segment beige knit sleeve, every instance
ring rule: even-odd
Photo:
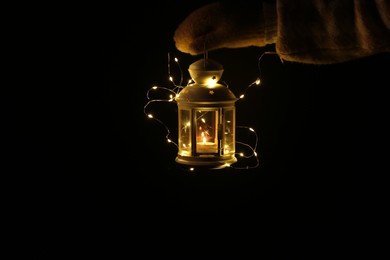
[[[325,64],[337,63],[360,58],[384,52],[390,52],[390,0],[314,0],[310,1],[306,0],[278,0],[276,4],[277,22],[277,33],[273,35],[276,46],[276,50],[280,57],[285,60],[304,63]]]

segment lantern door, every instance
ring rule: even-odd
[[[235,106],[230,107],[220,108],[213,107],[209,108],[188,108],[188,107],[179,109],[179,123],[178,154],[182,157],[201,157],[205,158],[218,157],[234,157],[235,151]]]
[[[220,147],[220,137],[219,133],[220,121],[220,116],[219,109],[196,109],[194,113],[194,137],[195,151],[194,149],[195,154],[200,156],[207,155],[219,155]]]

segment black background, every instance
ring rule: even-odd
[[[35,241],[32,252],[42,257],[106,255],[111,259],[117,256],[179,256],[183,258],[202,254],[227,255],[248,253],[258,257],[270,250],[276,255],[286,252],[290,255],[305,254],[307,247],[321,250],[343,248],[345,236],[360,237],[362,231],[370,229],[362,215],[381,216],[385,177],[387,170],[388,99],[387,99],[389,55],[383,54],[335,65],[307,65],[281,61],[275,54],[263,55],[258,69],[258,61],[263,52],[274,51],[274,45],[261,48],[227,49],[209,52],[209,56],[224,65],[223,79],[235,94],[239,94],[260,75],[263,85],[248,89],[245,99],[237,102],[237,124],[254,127],[259,136],[258,151],[260,162],[259,168],[247,170],[222,170],[191,172],[180,169],[175,163],[177,149],[165,140],[165,130],[156,122],[147,118],[143,112],[147,90],[154,85],[169,86],[166,56],[178,57],[186,78],[188,65],[200,58],[177,52],[172,39],[175,28],[190,12],[209,1],[186,3],[177,0],[157,3],[139,3],[135,5],[91,6],[78,11],[76,5],[56,29],[59,34],[51,43],[60,46],[49,60],[66,61],[64,65],[50,69],[50,86],[38,94],[37,111],[32,113],[38,134],[27,134],[28,169],[32,173],[25,179],[28,192],[23,198],[24,212],[32,217],[22,221],[30,231],[28,239]],[[166,104],[158,111],[174,130],[178,114],[175,104]],[[319,237],[332,236],[332,242],[319,242]]]

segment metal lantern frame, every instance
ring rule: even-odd
[[[236,162],[235,151],[236,125],[236,110],[235,103],[238,99],[228,87],[217,82],[222,77],[223,69],[219,63],[213,60],[207,59],[202,59],[191,64],[188,70],[194,83],[187,86],[175,97],[178,107],[178,153],[175,161],[180,164],[191,166],[200,166],[210,168],[223,168]]]

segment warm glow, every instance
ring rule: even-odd
[[[183,156],[190,156],[190,152],[186,151],[182,151],[181,154]]]
[[[202,131],[201,135],[203,138],[202,137],[203,143],[204,145],[207,141],[206,136],[205,138],[205,133],[203,132]]]
[[[183,103],[189,103],[190,110],[185,106],[183,109],[184,113],[179,115],[179,125],[179,142],[177,145],[174,140],[169,138],[170,132],[168,126],[158,119],[158,115],[147,114],[147,106],[154,102],[173,102],[182,100],[179,97],[181,91],[187,86],[191,87],[193,83],[198,84],[192,78],[188,79],[188,85],[183,78],[182,71],[179,67],[180,75],[180,82],[177,86],[174,82],[175,75],[170,76],[170,64],[168,64],[168,75],[169,81],[173,83],[173,88],[160,87],[156,85],[149,89],[146,95],[148,100],[144,108],[144,113],[148,118],[152,118],[165,127],[166,133],[165,137],[167,142],[175,145],[178,149],[178,155],[177,162],[186,164],[192,162],[196,165],[203,165],[204,162],[213,167],[214,160],[218,169],[225,167],[230,167],[236,169],[246,169],[258,167],[259,163],[256,150],[258,138],[256,133],[255,133],[256,143],[254,147],[248,144],[237,141],[232,137],[236,132],[231,130],[235,123],[233,115],[235,111],[228,108],[225,119],[225,114],[220,115],[220,110],[214,109],[218,104],[212,104],[212,109],[213,115],[209,115],[202,103],[197,111],[197,103],[191,104],[192,100],[184,100]],[[208,90],[208,95],[216,95],[219,102],[220,89],[215,87],[218,86],[219,74],[201,74],[199,80],[200,85],[207,84]],[[246,160],[255,157],[256,165],[236,166],[232,166],[231,162],[236,161],[235,154]],[[253,151],[247,155],[245,151],[236,154],[234,141],[238,144],[242,145]],[[162,90],[167,93],[162,98],[153,98],[149,94],[151,90]],[[261,84],[259,77],[246,88]],[[171,60],[169,55],[168,63],[173,62],[180,63],[177,57]],[[252,132],[256,131],[251,128],[243,126],[235,126],[238,128],[246,128]],[[197,156],[208,159],[204,161],[195,159]],[[245,90],[238,98],[243,99],[246,94]],[[196,168],[190,166],[189,171],[196,171]],[[192,123],[197,127],[191,129]],[[182,108],[178,104],[179,111]],[[223,105],[222,112],[224,111],[224,103]],[[191,108],[193,104],[195,108]],[[223,129],[219,129],[222,125]]]
[[[215,86],[217,82],[214,78],[211,78],[207,80],[207,85],[210,86]]]

